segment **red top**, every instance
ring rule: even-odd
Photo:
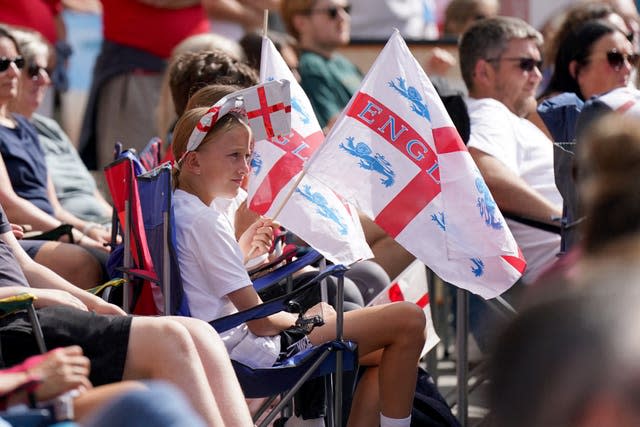
[[[20,26],[35,30],[41,33],[51,44],[55,44],[57,37],[55,18],[61,11],[61,0],[0,0],[0,22],[11,25]]]
[[[192,35],[209,32],[209,23],[202,5],[198,5],[180,9],[164,9],[146,5],[133,0],[102,0],[103,6],[103,25],[104,39],[150,52],[163,58],[169,58],[172,50],[179,42]]]

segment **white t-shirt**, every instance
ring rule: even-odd
[[[553,162],[553,143],[533,123],[514,114],[501,102],[490,98],[477,99],[469,98],[467,104],[470,117],[471,133],[468,146],[482,151],[496,158],[554,205],[562,207],[562,198],[555,184]],[[527,268],[522,280],[529,284],[548,266],[555,261],[560,248],[560,236],[513,221],[507,220],[509,227],[522,251],[527,263]]]
[[[176,248],[184,291],[187,296],[192,316],[207,321],[211,321],[238,311],[227,296],[231,292],[251,285],[251,281],[243,265],[244,256],[235,238],[234,228],[235,200],[220,200],[207,206],[198,197],[181,190],[175,190],[173,199],[176,233]],[[253,367],[271,366],[276,360],[280,351],[279,336],[271,337],[258,337],[252,334],[244,324],[236,328],[220,334],[232,358]]]

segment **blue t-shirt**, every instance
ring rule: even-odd
[[[18,124],[14,130],[0,125],[0,153],[5,164],[14,191],[22,198],[28,200],[44,211],[52,215],[54,211],[47,194],[47,170],[44,153],[39,143],[37,132],[27,119],[19,115],[13,115]]]

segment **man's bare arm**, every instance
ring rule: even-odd
[[[501,211],[538,220],[544,222],[551,223],[553,218],[561,217],[561,206],[555,206],[515,174],[496,158],[480,150],[470,147],[469,152],[474,160]]]

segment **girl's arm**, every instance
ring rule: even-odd
[[[282,311],[261,319],[258,319],[247,322],[247,325],[252,333],[258,336],[273,336],[278,334],[282,331],[295,325],[297,317],[293,314]],[[251,284],[226,295],[240,312],[253,307],[262,303],[261,299]]]

